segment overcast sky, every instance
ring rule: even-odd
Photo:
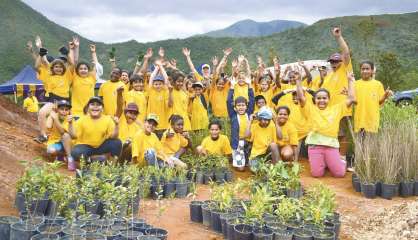
[[[171,38],[183,38],[210,31],[224,28],[240,20],[251,19],[258,21],[267,21],[279,19],[300,21],[309,24],[313,23],[321,19],[339,16],[358,15],[366,15],[390,13],[401,13],[418,11],[418,0],[319,0],[315,1],[307,0],[294,1],[284,0],[212,0],[206,1],[180,0],[153,0],[149,1],[137,0],[72,0],[68,1],[46,0],[22,0],[26,3],[53,21],[72,30],[89,39],[96,41],[102,41],[107,43],[120,42],[134,39],[140,42],[156,41]]]

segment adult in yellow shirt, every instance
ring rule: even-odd
[[[159,123],[158,117],[154,114],[149,114],[144,122],[144,126],[143,130],[138,132],[138,133],[134,138],[132,144],[132,153],[133,163],[143,166],[148,165],[162,167],[167,164],[170,166],[174,166],[173,160],[164,154],[163,147],[157,136],[154,132],[156,127]]]
[[[25,98],[23,102],[23,106],[28,112],[37,113],[39,109],[39,104],[37,99],[35,95],[34,96],[31,90],[30,90],[26,93],[28,93],[27,98]]]
[[[62,158],[67,158],[67,164],[68,170],[73,171],[76,169],[75,163],[73,157],[71,156],[72,140],[75,136],[73,125],[73,118],[70,111],[71,109],[71,105],[67,100],[62,100],[57,103],[57,108],[52,111],[48,117],[46,123],[49,135],[49,138],[47,144],[47,155],[55,156],[57,160],[65,160]]]
[[[194,94],[190,99],[189,103],[189,107],[191,115],[191,128],[193,131],[202,130],[206,128],[208,126],[209,122],[208,111],[207,113],[208,104],[207,100],[203,94],[204,85],[200,82],[195,82],[197,83],[193,83]]]
[[[119,119],[116,117],[103,114],[103,100],[99,97],[92,97],[88,102],[87,113],[86,115],[77,120],[75,128],[76,138],[76,144],[73,148],[71,154],[75,161],[79,160],[82,156],[86,159],[94,155],[110,155],[113,157],[119,157],[121,152],[122,144],[118,138],[119,128]]]
[[[325,78],[322,87],[326,89],[330,94],[329,105],[332,106],[337,104],[344,103],[346,99],[344,92],[348,87],[348,83],[347,72],[353,72],[350,55],[350,50],[342,35],[340,28],[333,28],[332,33],[336,40],[341,50],[341,53],[335,53],[330,56],[328,60],[330,63],[332,70]],[[348,122],[349,118],[352,114],[352,109],[353,108],[349,107],[344,115],[348,117],[342,119],[341,121],[338,136],[340,144],[340,150],[341,158],[345,161],[349,143],[347,137],[346,137],[349,133]]]
[[[298,133],[296,127],[289,121],[289,115],[291,114],[290,109],[286,106],[280,106],[277,108],[276,129],[278,143],[280,150],[280,155],[282,160],[289,161],[297,161],[297,157],[298,137]]]
[[[96,80],[96,71],[95,67],[98,62],[96,54],[96,50],[95,45],[90,45],[90,50],[92,57],[93,63],[92,67],[86,62],[78,62],[75,69],[71,68],[72,74],[72,85],[71,94],[72,112],[75,117],[78,118],[84,115],[84,108],[91,97],[93,97],[95,88]]]
[[[181,156],[187,151],[187,148],[190,148],[192,144],[190,139],[188,133],[184,131],[184,120],[182,116],[174,114],[170,117],[169,121],[170,121],[171,128],[165,131],[161,139],[161,142],[163,146],[163,151],[166,156],[172,160],[175,165],[183,167],[188,167],[185,163],[180,160]]]
[[[110,80],[107,81],[101,85],[99,89],[98,96],[102,97],[104,105],[104,114],[112,117],[115,116],[117,105],[117,95],[118,89],[124,89],[125,85],[124,83],[120,81],[121,72],[120,68],[117,67],[112,69],[110,77]]]
[[[252,147],[249,159],[249,163],[251,171],[256,171],[258,168],[259,162],[264,160],[264,159],[271,151],[271,157],[272,163],[276,163],[279,159],[279,150],[277,145],[277,141],[276,130],[274,122],[272,122],[273,114],[271,110],[267,107],[262,107],[258,112],[256,116],[258,122],[247,126],[246,135],[247,139],[249,137],[252,143]]]
[[[222,125],[220,121],[218,120],[214,120],[210,122],[209,127],[209,131],[210,135],[203,139],[202,143],[196,148],[197,152],[201,155],[218,155],[231,157],[232,151],[228,137],[220,133],[222,129]]]
[[[329,105],[330,95],[326,89],[319,89],[315,95],[315,106],[305,97],[303,88],[300,80],[297,80],[297,94],[303,115],[312,122],[312,129],[306,139],[306,144],[309,145],[308,150],[308,154],[311,172],[311,175],[315,177],[320,177],[324,175],[326,167],[328,168],[334,177],[344,177],[346,170],[346,162],[340,158],[338,137],[339,125],[340,121],[344,116],[349,107],[355,102],[354,85],[354,77],[353,73],[348,73],[348,96],[346,97],[346,101],[332,106]]]
[[[184,89],[184,75],[181,73],[177,72],[172,75],[173,84],[172,97],[172,105],[170,106],[172,111],[170,112],[173,114],[181,116],[183,118],[184,126],[184,131],[190,131],[191,129],[191,124],[190,119],[188,115],[188,111],[189,97],[187,93]]]
[[[389,97],[394,93],[388,88],[385,92],[383,85],[380,81],[373,79],[374,63],[370,61],[363,61],[360,65],[361,75],[361,79],[356,81],[354,85],[355,89],[356,97],[356,102],[354,116],[354,131],[357,132],[362,131],[372,133],[377,133],[378,131],[380,119],[380,107],[385,101]]]
[[[147,115],[147,94],[145,90],[145,86],[144,79],[143,77],[136,74],[135,74],[131,76],[130,83],[132,87],[132,90],[125,94],[125,105],[129,103],[134,103],[137,105],[139,113],[137,118],[140,123],[142,124],[145,119]]]

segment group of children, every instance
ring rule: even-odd
[[[139,61],[132,72],[117,68],[115,59],[111,59],[112,67],[109,80],[102,84],[96,97],[94,91],[98,69],[102,68],[97,59],[95,45],[89,45],[93,64],[79,61],[79,41],[76,37],[69,43],[69,47],[59,49],[63,56],[53,59],[42,45],[40,38],[36,39],[37,52],[29,45],[40,79],[44,84],[47,100],[38,113],[40,136],[35,140],[47,143],[47,153],[64,157],[68,164],[68,170],[76,170],[75,161],[85,158],[102,160],[103,155],[110,155],[119,159],[141,165],[177,166],[188,167],[180,158],[192,146],[190,135],[208,128],[209,134],[194,151],[201,155],[216,154],[230,157],[234,167],[242,171],[246,165],[256,171],[259,162],[270,158],[273,164],[278,161],[297,161],[302,141],[307,145],[311,174],[315,177],[323,176],[327,167],[334,177],[343,177],[346,171],[345,151],[347,144],[345,138],[354,104],[354,130],[373,133],[378,132],[379,120],[379,108],[391,94],[390,90],[384,90],[382,84],[374,78],[374,64],[368,60],[361,63],[361,79],[356,81],[353,76],[349,49],[338,28],[333,28],[332,33],[340,47],[342,53],[333,53],[328,60],[332,69],[328,72],[327,66],[318,66],[314,69],[308,69],[303,62],[299,62],[300,70],[288,68],[281,72],[279,58],[275,57],[273,71],[267,69],[261,57],[257,57],[258,68],[253,72],[246,57],[240,55],[231,62],[232,73],[228,75],[225,70],[232,48],[223,50],[224,55],[219,62],[215,56],[212,60],[212,72],[209,64],[202,65],[202,71],[198,72],[192,62],[190,49],[184,48],[182,50],[191,71],[188,75],[177,69],[176,60],[166,60],[164,49],[160,48],[152,64],[153,49],[148,49],[141,64]],[[230,122],[230,135],[221,134],[224,121]],[[319,70],[319,75],[312,80],[311,70]]]

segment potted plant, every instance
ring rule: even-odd
[[[300,180],[300,175],[302,170],[302,166],[298,163],[294,162],[292,166],[288,172],[289,173],[289,177],[286,184],[286,195],[289,197],[297,198],[301,198],[303,194],[302,186]]]
[[[20,219],[16,217],[12,216],[0,216],[0,239],[9,239],[10,237],[10,228],[11,224],[13,224],[17,222],[19,222]]]
[[[176,173],[174,168],[164,168],[163,171],[164,173],[165,183],[163,187],[163,196],[167,198],[173,195],[175,195],[176,186],[175,183],[175,173]]]
[[[177,168],[176,171],[177,180],[175,184],[176,190],[176,197],[181,198],[187,197],[188,189],[187,170],[183,168]]]

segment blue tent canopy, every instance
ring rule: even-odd
[[[23,91],[25,92],[30,89],[28,88],[31,86],[36,86],[36,91],[41,90],[43,89],[43,85],[41,81],[37,79],[37,75],[32,66],[26,65],[14,78],[5,83],[0,85],[0,94],[13,94],[18,91],[17,86],[18,85],[22,85],[23,87]]]

